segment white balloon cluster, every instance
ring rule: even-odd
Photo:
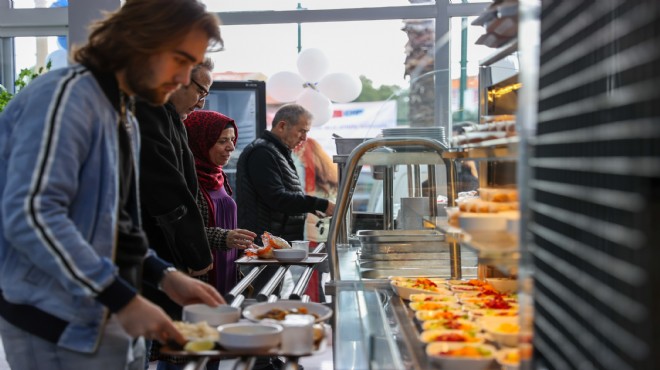
[[[340,103],[347,103],[357,98],[360,94],[362,87],[361,82],[358,78],[345,73],[334,73],[326,74],[329,67],[328,59],[322,51],[314,48],[304,50],[298,55],[297,66],[299,73],[284,71],[276,73],[267,80],[267,91],[271,97],[281,102],[286,103],[294,101],[312,113],[313,117],[312,124],[318,126],[325,124],[332,116],[332,107],[331,100]]]

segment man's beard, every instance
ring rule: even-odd
[[[137,63],[133,63],[127,67],[126,74],[127,83],[129,87],[135,94],[149,103],[156,106],[164,104],[172,93],[163,93],[160,89],[154,88],[150,88],[149,85],[154,78],[153,72],[148,68],[141,64]]]

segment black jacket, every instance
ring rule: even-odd
[[[140,184],[143,222],[151,247],[163,258],[185,272],[204,269],[212,263],[211,253],[204,229],[205,224],[197,207],[196,198],[198,185],[193,156],[188,146],[186,130],[173,106],[169,102],[166,106],[154,107],[144,103],[137,103],[136,114],[139,122],[142,142],[140,160],[141,171]]]
[[[237,166],[237,185],[235,190],[237,199],[238,215],[238,227],[250,230],[259,235],[266,231],[290,241],[303,239],[305,219],[305,212],[326,211],[329,202],[324,199],[305,195],[301,186],[299,178],[289,149],[275,136],[270,131],[265,131],[260,138],[256,139],[245,148],[239,158]]]
[[[141,136],[140,177],[141,208],[144,227],[151,247],[165,260],[170,262],[184,272],[203,270],[212,264],[212,257],[205,231],[205,223],[197,206],[196,199],[198,187],[193,155],[188,146],[186,130],[173,105],[169,104],[156,107],[139,101],[136,105],[136,116],[139,122]],[[146,297],[159,305],[175,319],[179,318],[181,308],[155,287],[145,285],[143,290]]]

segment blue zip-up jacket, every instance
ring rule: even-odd
[[[15,325],[68,349],[83,352],[94,352],[109,310],[114,313],[125,306],[136,294],[135,288],[119,277],[115,264],[119,191],[118,152],[118,125],[121,117],[116,105],[111,102],[94,75],[85,67],[78,65],[52,71],[34,80],[14,98],[0,117],[0,220],[2,235],[0,239],[0,315]],[[129,111],[125,116],[130,128],[133,166],[137,182],[139,132],[135,118]],[[144,277],[156,282],[166,265],[150,253],[145,258]]]

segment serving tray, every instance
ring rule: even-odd
[[[302,260],[298,261],[282,261],[275,259],[260,259],[256,257],[243,256],[234,262],[238,264],[251,265],[313,265],[325,261],[327,258],[327,253],[309,253],[308,257]]]

